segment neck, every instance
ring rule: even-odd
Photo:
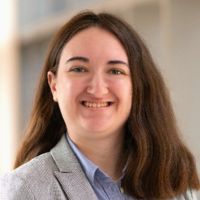
[[[95,140],[85,140],[84,138],[81,140],[73,140],[73,138],[71,138],[73,141],[84,155],[95,164],[103,171],[108,175],[114,180],[117,180],[122,174],[122,170],[124,166],[124,162],[122,162],[123,149],[124,146],[123,133],[119,134],[114,138],[112,138],[114,137]]]

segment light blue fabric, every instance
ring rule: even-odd
[[[120,185],[120,180],[116,182],[114,181],[107,175],[97,166],[84,155],[72,141],[67,134],[67,139],[70,146],[80,162],[81,165],[87,177],[97,196],[99,200],[132,200],[134,199],[130,197],[121,192]]]

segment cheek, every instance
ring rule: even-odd
[[[119,79],[116,81],[114,81],[111,83],[112,87],[116,94],[120,99],[124,99],[124,101],[132,101],[132,84],[130,80],[129,79],[127,80]]]
[[[119,100],[121,104],[120,103],[121,107],[120,105],[121,112],[125,112],[126,115],[130,115],[129,114],[131,110],[132,104],[132,85],[131,81],[124,81],[121,83],[116,84],[116,90],[118,97]]]
[[[63,101],[63,103],[74,103],[79,94],[83,91],[83,84],[80,80],[65,78],[63,78],[58,85],[57,89],[58,93],[59,96],[61,101]]]
[[[75,112],[77,108],[76,107],[77,97],[79,93],[79,85],[73,82],[75,81],[68,80],[64,79],[66,80],[61,80],[63,81],[59,83],[57,88],[58,94],[58,102],[63,118],[64,116],[65,123],[67,123],[71,117],[72,117]]]
[[[128,84],[127,84],[123,86],[122,87],[122,91],[121,89],[122,93],[122,96],[123,100],[126,105],[127,108],[130,109],[132,105],[132,86]]]

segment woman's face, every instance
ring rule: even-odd
[[[54,100],[58,102],[61,112],[68,130],[68,134],[73,138],[81,137],[98,139],[96,138],[114,137],[118,134],[123,134],[123,127],[129,115],[132,102],[132,91],[131,76],[127,56],[123,47],[119,41],[114,35],[103,29],[96,27],[92,27],[83,30],[75,35],[65,46],[62,51],[58,68],[57,75],[54,75],[52,72],[48,72],[48,79]]]

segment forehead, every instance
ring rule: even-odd
[[[121,57],[127,57],[125,50],[123,46],[117,37],[112,33],[100,27],[89,27],[75,34],[64,46],[62,54],[67,54],[71,53],[76,54],[94,54],[103,55],[101,54],[107,55]]]

